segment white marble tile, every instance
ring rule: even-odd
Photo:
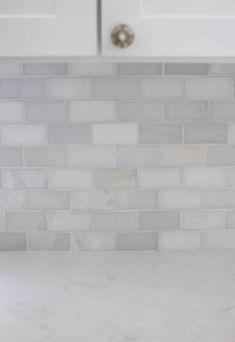
[[[18,146],[27,145],[40,145],[46,143],[47,139],[46,138],[46,130],[44,126],[40,125],[34,125],[28,124],[26,125],[6,125],[2,126],[1,130],[2,138],[1,136],[1,141],[2,145],[20,145]]]
[[[115,69],[115,65],[110,63],[70,63],[69,65],[71,74],[73,74],[81,76],[88,76],[107,75],[111,75],[114,73]]]
[[[195,230],[218,229],[224,229],[225,227],[225,213],[221,210],[215,211],[217,210],[183,210],[181,213],[181,225],[183,229]]]
[[[159,168],[157,169],[143,169],[138,171],[138,180],[139,184],[141,187],[154,188],[176,188],[180,187],[181,183],[181,171],[180,169],[172,168]]]
[[[5,221],[6,221],[5,217],[5,213],[4,212],[0,212],[0,232],[5,231],[5,225],[6,227]]]
[[[49,229],[55,231],[85,231],[90,229],[91,227],[91,219],[89,214],[73,211],[71,212],[54,212],[50,213],[49,218]]]
[[[233,230],[226,230],[216,231],[210,230],[212,231],[206,231],[202,233],[202,248],[209,249],[234,249],[235,247],[235,231]]]
[[[84,78],[53,78],[49,79],[46,85],[46,93],[50,98],[59,99],[85,99],[91,97],[92,91],[92,87],[90,79]]]
[[[110,232],[110,233],[104,232],[106,233],[100,232],[83,232],[79,233],[72,233],[71,236],[71,249],[74,250],[82,251],[84,250],[89,251],[96,250],[103,251],[114,250],[115,248],[115,233]]]
[[[57,147],[48,146],[44,147],[30,147],[25,149],[25,162],[26,166],[33,166],[33,167],[37,166],[41,166],[58,167],[65,166],[67,162],[67,151],[65,147],[63,146]]]
[[[115,102],[113,101],[72,101],[70,104],[70,121],[75,122],[94,122],[111,121],[115,120]]]
[[[104,168],[112,168],[113,164],[114,157],[113,154],[113,148],[109,146],[96,146],[87,145],[83,146],[69,146],[68,152],[68,156],[69,164],[72,167],[89,168],[87,169],[99,168],[103,169]]]
[[[154,233],[118,233],[117,235],[116,242],[116,246],[117,250],[156,250],[157,246],[157,235]]]
[[[195,250],[200,249],[201,245],[201,236],[200,232],[196,231],[185,231],[181,230],[183,231],[165,231],[159,232],[158,239],[158,249],[161,250]]]
[[[24,104],[20,102],[13,102],[8,101],[10,102],[1,102],[0,105],[0,122],[5,122],[9,123],[16,122],[23,122],[24,120]]]
[[[2,173],[2,187],[8,189],[29,189],[36,188],[40,189],[42,188],[46,188],[46,171],[44,170],[28,170],[24,169],[18,170],[14,170],[10,169],[12,170],[3,170]]]
[[[68,233],[48,232],[41,232],[39,233],[29,233],[28,236],[28,246],[29,250],[36,251],[63,251],[70,250],[70,237]]]
[[[54,170],[50,170],[49,172],[48,179],[48,187],[50,188],[61,189],[70,189],[74,190],[78,188],[89,188],[91,185],[92,180],[92,176],[90,171],[75,169],[58,169]]]
[[[134,123],[116,123],[114,124],[106,123],[104,124],[93,124],[93,142],[94,144],[98,144],[105,145],[103,144],[111,145],[115,145],[136,144],[138,141],[138,125]]]
[[[113,170],[97,171],[95,173],[94,180],[95,186],[98,188],[120,188],[127,187],[131,188],[135,187],[136,183],[136,171],[134,170],[122,170],[117,169]]]
[[[1,190],[0,193],[0,210],[24,210],[26,207],[26,194],[24,191],[12,190]]]
[[[39,231],[46,230],[47,228],[47,217],[46,213],[42,212],[8,212],[6,215],[6,227],[7,231],[18,232],[26,232]]]
[[[68,209],[69,205],[69,193],[64,191],[31,191],[28,195],[29,204],[29,208],[31,209],[40,210],[59,210]]]

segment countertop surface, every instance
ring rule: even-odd
[[[15,253],[0,253],[0,341],[9,342],[172,342],[235,342],[235,251],[201,252],[101,252],[75,253],[71,252]]]

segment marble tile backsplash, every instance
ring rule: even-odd
[[[0,63],[0,250],[146,250],[235,248],[235,103],[234,92],[235,64],[124,63],[120,64],[102,63],[10,63]]]

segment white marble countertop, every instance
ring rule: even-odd
[[[54,253],[0,253],[0,341],[9,342],[176,342],[235,342],[235,251],[218,251],[216,252],[142,252]]]

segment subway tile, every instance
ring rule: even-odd
[[[221,231],[214,231],[202,232],[202,248],[205,249],[234,249],[235,247],[235,231],[229,230],[223,230]]]
[[[139,170],[138,173],[138,180],[139,184],[141,187],[154,188],[171,188],[180,187],[181,183],[181,171],[180,169],[168,168],[170,169],[163,168],[160,168],[156,169],[147,169]]]
[[[234,75],[235,73],[235,64],[233,63],[225,63],[227,64],[221,63],[214,63],[210,65],[210,70],[211,74],[218,75]]]
[[[79,125],[65,124],[67,125],[53,125],[49,126],[48,131],[48,138],[49,144],[81,144],[90,143],[91,141],[91,127],[88,125],[83,124]]]
[[[73,167],[96,168],[109,168],[113,167],[113,148],[108,146],[72,146],[70,147],[69,148],[69,165]]]
[[[206,120],[206,115],[207,107],[206,102],[198,101],[183,101],[177,100],[179,101],[170,101],[165,103],[165,121],[202,121]]]
[[[71,207],[72,209],[85,210],[91,209],[96,210],[110,210],[114,209],[114,196],[113,191],[109,190],[91,190],[90,192],[86,191],[80,192],[82,191],[71,193]]]
[[[61,146],[62,147],[56,147],[48,146],[46,147],[29,147],[25,149],[25,162],[26,166],[39,167],[44,167],[46,166],[51,167],[55,167],[66,166],[67,162],[67,150],[65,147]]]
[[[118,203],[118,198],[116,199],[113,191],[109,189],[104,189],[106,190],[99,189],[101,190],[95,190],[91,191],[89,201],[89,208],[95,210],[105,210],[120,209],[119,206],[120,205],[121,207],[121,203],[119,201]]]
[[[30,233],[28,234],[28,238],[29,250],[36,251],[65,251],[70,250],[70,237],[68,233],[47,232],[43,232],[39,233],[40,232],[36,233]]]
[[[24,145],[45,144],[46,142],[46,130],[44,126],[40,125],[35,125],[28,124],[24,125],[3,125],[1,128],[1,139],[2,145]]]
[[[118,167],[126,167],[147,168],[163,166],[168,167],[176,167],[204,165],[205,161],[205,151],[203,147],[195,146],[179,146],[173,144],[170,146],[141,146],[141,145],[134,147],[129,146],[121,147],[116,148],[116,163]]]
[[[158,77],[160,78],[144,78],[142,82],[143,92],[143,96],[147,98],[174,98],[183,97],[185,94],[185,83],[184,79],[180,78],[162,77]]]
[[[160,63],[151,63],[147,62],[149,63],[120,63],[118,66],[118,73],[122,75],[161,75],[163,71],[163,65]]]
[[[87,188],[91,187],[92,180],[92,176],[91,171],[87,170],[65,169],[55,169],[53,170],[49,170],[48,181],[48,187],[50,188],[61,189],[70,189],[83,188]]]
[[[219,123],[187,123],[189,124],[185,124],[184,131],[184,138],[186,143],[226,143],[228,138],[228,128],[227,124]]]
[[[111,232],[80,232],[78,233],[72,233],[71,236],[71,248],[72,250],[85,251],[107,251],[114,250],[115,248],[115,233]]]
[[[234,187],[235,187],[235,169],[233,168],[232,168],[228,170],[228,180],[229,186]]]
[[[91,208],[91,195],[89,191],[72,191],[70,195],[70,208],[73,210],[87,210]],[[100,206],[102,205],[101,202],[99,202]],[[109,193],[108,189],[107,192],[108,193]]]
[[[92,86],[91,79],[87,78],[52,78],[47,80],[46,87],[46,94],[49,98],[56,99],[84,99],[91,98],[92,96]]]
[[[132,99],[137,97],[138,93],[138,81],[136,78],[132,78],[120,77],[118,78],[109,77],[105,78],[97,78],[93,80],[94,92],[95,98],[104,99],[102,98],[113,99]]]
[[[24,104],[21,102],[12,101],[8,101],[6,102],[0,102],[0,120],[1,124],[3,122],[9,123],[22,122],[24,121]]]
[[[4,232],[6,229],[5,216],[6,216],[4,212],[1,212],[0,215],[0,232]]]
[[[129,189],[120,189],[112,190],[93,190],[90,192],[85,191],[73,192],[71,195],[71,209],[86,210],[90,209],[97,210],[135,210],[156,209],[158,204],[158,193],[153,190]]]
[[[229,127],[228,142],[232,144],[235,144],[235,124],[230,124]]]
[[[226,214],[226,228],[229,229],[235,229],[235,211],[227,211]]]
[[[111,124],[105,123],[107,124],[93,124],[92,130],[93,136],[93,143],[96,144],[136,144],[138,141],[138,125],[134,123],[121,123]]]
[[[8,212],[6,215],[6,225],[7,231],[13,231],[17,232],[24,231],[22,232],[38,231],[42,231],[47,229],[47,220],[46,213],[44,212]]]
[[[160,151],[159,147],[153,146],[144,146],[138,145],[140,146],[131,147],[133,146],[117,147],[116,150],[116,163],[117,167],[137,167],[135,168],[144,167],[156,167],[160,165]]]
[[[212,146],[208,147],[207,154],[207,161],[208,165],[213,166],[223,166],[235,165],[235,147],[227,145],[228,146]]]
[[[181,146],[173,145],[171,146],[167,146],[161,147],[160,154],[160,164],[161,166],[170,167],[174,166],[178,167],[191,166],[197,166],[204,165],[205,161],[205,151],[204,147],[194,146]]]
[[[29,207],[30,209],[39,210],[59,210],[68,209],[69,205],[69,196],[68,192],[60,191],[33,191],[29,193]]]
[[[129,188],[135,187],[136,183],[136,171],[134,170],[99,170],[101,171],[96,171],[94,177],[94,181],[95,187],[100,188],[114,188],[131,187]]]
[[[205,168],[187,168],[183,170],[183,181],[185,186],[191,188],[223,188],[227,186],[227,170],[225,169],[208,168],[204,167]]]
[[[235,119],[235,101],[212,101],[211,103],[210,101],[208,115],[209,120],[222,121],[234,121]]]
[[[120,101],[118,104],[118,119],[121,121],[161,121],[163,116],[163,105],[161,102],[157,101],[145,101],[141,100],[143,101]]]
[[[70,69],[70,73],[76,75],[85,76],[110,75],[114,74],[115,70],[115,65],[111,63],[70,63],[69,65]]]
[[[148,123],[144,123],[140,125],[140,142],[143,143],[180,143],[182,142],[183,134],[182,125],[176,124],[158,124]]]
[[[156,250],[157,248],[157,234],[153,233],[118,233],[116,237],[116,249],[119,250]]]
[[[89,230],[91,227],[91,218],[89,214],[85,213],[70,211],[72,212],[53,212],[49,214],[49,229],[55,231],[80,231]]]
[[[41,122],[67,121],[69,117],[69,108],[68,103],[60,101],[56,102],[41,102],[35,101],[37,102],[27,102],[26,105],[26,120],[30,122],[40,123]]]
[[[14,79],[11,78],[2,80],[1,81],[2,92],[3,98],[13,99],[22,98],[32,98],[38,99],[36,98],[41,98],[44,96],[45,86],[45,80],[41,79],[19,79],[21,78]]]
[[[158,233],[158,249],[161,250],[196,250],[200,249],[201,245],[201,236],[200,232],[194,231],[163,231]]]
[[[13,167],[22,166],[23,164],[23,151],[21,147],[0,147],[0,166],[3,167]]]
[[[188,79],[186,84],[187,94],[188,97],[194,99],[209,99],[207,100],[213,99],[220,100],[232,98],[232,83],[230,79],[228,78],[200,77],[202,78],[198,77],[196,78],[192,78]]]
[[[168,75],[208,75],[209,73],[209,64],[199,63],[166,63],[165,68],[165,73]]]
[[[224,229],[225,227],[225,215],[223,211],[209,210],[188,210],[186,211],[182,211],[181,216],[182,228],[187,230],[197,230]]]
[[[211,190],[205,193],[205,204],[207,208],[234,208],[235,206],[235,191],[231,190]]]
[[[22,67],[20,63],[10,62],[1,62],[0,65],[0,76],[20,76],[21,74],[21,69]]]
[[[101,213],[95,213],[94,216],[94,227],[96,231],[102,230],[117,231],[124,231],[126,232],[131,231],[135,231],[136,229],[136,215],[135,213],[125,212],[121,212],[103,213],[99,212]]]
[[[121,209],[125,210],[134,209],[139,210],[152,209],[156,209],[158,205],[158,194],[156,191],[152,190],[142,190],[136,189],[132,190],[132,189],[125,190],[121,189],[122,190],[114,190],[113,193],[113,204],[115,209]]]
[[[116,113],[115,112],[115,102],[113,101],[72,101],[70,105],[70,121],[75,122],[93,122],[114,121]]]
[[[2,170],[1,174],[2,182],[2,188],[11,189],[27,189],[34,188],[38,189],[45,188],[47,184],[47,178],[46,171],[44,170],[36,170],[20,169]]]
[[[138,225],[140,230],[156,231],[167,230],[174,230],[179,228],[180,226],[180,217],[178,212],[176,211],[154,211],[156,212],[150,211],[152,212],[140,212],[139,215],[139,223]]]
[[[21,191],[13,190],[0,190],[0,210],[4,210],[2,211],[9,210],[24,210],[26,207],[26,196],[25,192]]]
[[[0,231],[8,236],[0,246],[7,250],[26,250],[26,232],[30,250],[151,250],[156,249],[157,238],[159,234],[159,249],[200,249],[200,233],[203,233],[203,248],[234,248],[233,235],[221,234],[235,230],[235,170],[235,130],[233,122],[235,117],[235,107],[232,90],[234,65],[211,65],[211,77],[204,77],[208,72],[208,64],[166,63],[166,74],[180,77],[154,76],[162,72],[160,63],[127,63],[117,66],[110,64],[71,63],[69,67],[70,77],[54,77],[63,75],[63,63],[28,63],[24,65],[24,73],[32,77],[20,78],[22,66],[4,69],[0,62],[0,73],[13,77],[0,80],[2,100],[0,104],[1,137],[0,158]],[[185,145],[181,141],[183,124],[185,128]],[[49,123],[49,146],[47,139],[47,127]],[[35,78],[35,75],[51,77]],[[212,147],[206,144],[219,144]],[[202,77],[183,77],[189,75]]]
[[[27,63],[23,64],[23,71],[24,75],[66,75],[68,72],[66,63],[47,63],[43,62],[45,63]]]
[[[185,209],[192,208],[196,209],[201,207],[202,205],[202,201],[200,192],[196,190],[187,190],[181,189],[179,190],[164,190],[160,191],[159,196],[159,207],[163,209]]]
[[[0,233],[0,251],[24,251],[27,249],[26,238],[26,234],[22,233]]]

